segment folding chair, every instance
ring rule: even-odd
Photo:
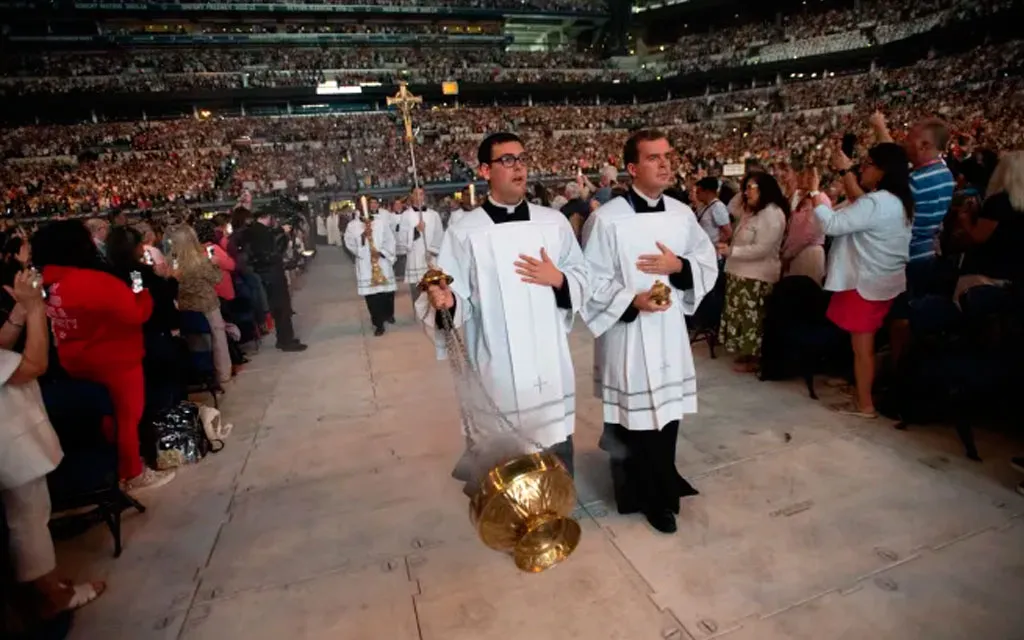
[[[188,345],[190,356],[190,363],[188,375],[188,385],[190,393],[204,392],[211,395],[214,407],[219,408],[218,393],[221,389],[214,364],[212,331],[208,321],[203,313],[194,311],[181,311],[181,335]]]
[[[121,528],[121,512],[127,508],[134,508],[141,513],[146,507],[120,489],[118,473],[117,425],[112,402],[107,390],[102,384],[70,378],[45,378],[39,381],[47,413],[60,441],[65,456],[59,465],[47,478],[54,513],[94,506],[109,528],[114,539],[114,556],[119,557],[122,551]],[[114,441],[108,440],[103,433],[103,422],[107,419],[114,421]]]

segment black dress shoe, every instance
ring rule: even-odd
[[[308,346],[296,340],[296,341],[283,345],[279,345],[277,348],[282,351],[287,352],[301,352],[306,350]]]
[[[638,513],[642,511],[641,507],[633,504],[627,503],[623,503],[621,504],[617,504],[617,510],[619,514],[626,515]]]
[[[677,485],[679,496],[681,498],[699,495],[699,491],[688,482],[687,480],[677,473]]]
[[[380,326],[375,328],[374,332],[374,336],[379,336],[377,337],[384,335],[385,331],[385,330],[384,326]]]
[[[646,512],[645,516],[652,527],[660,532],[668,534],[677,532],[677,525],[675,517],[671,510],[667,509]]]

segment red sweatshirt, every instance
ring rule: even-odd
[[[144,354],[142,326],[152,313],[154,303],[147,289],[135,295],[129,286],[113,275],[97,270],[50,265],[43,269],[43,279],[49,293],[47,313],[50,319],[61,365],[73,376],[103,368],[126,368],[141,365]]]

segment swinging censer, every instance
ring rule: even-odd
[[[491,415],[500,416],[501,429],[534,448],[536,452],[514,456],[490,467],[471,495],[469,510],[470,520],[484,544],[491,548],[512,555],[517,567],[528,572],[541,572],[565,560],[578,546],[581,536],[580,524],[570,516],[576,505],[576,494],[573,480],[559,458],[528,439],[505,419],[487,395]],[[444,326],[438,328],[446,333],[446,342],[458,352],[449,360],[456,377],[471,376],[482,391],[482,385],[468,358],[468,354],[450,315],[444,310]],[[466,398],[459,397],[470,455],[474,452],[480,432]],[[432,285],[447,287],[454,279],[439,269],[430,268],[419,282],[419,289],[424,292]]]

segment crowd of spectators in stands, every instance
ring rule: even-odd
[[[696,29],[680,37],[678,41],[651,53],[664,52],[664,68],[653,64],[648,75],[698,72],[733,66],[816,55],[837,51],[860,48],[908,37],[934,28],[943,21],[960,20],[1005,10],[1013,4],[1010,0],[989,0],[982,2],[959,0],[934,0],[927,2],[860,2],[858,8],[833,9],[822,12],[809,9],[801,13],[783,15],[780,23],[756,22],[708,31]]]
[[[616,156],[628,129],[651,124],[668,128],[681,155],[682,172],[719,166],[756,156],[768,161],[784,153],[818,160],[824,143],[846,131],[849,122],[882,105],[902,124],[931,113],[942,114],[951,123],[958,146],[968,150],[984,143],[1012,149],[1020,144],[1024,129],[1019,92],[1022,48],[1018,41],[953,57],[922,61],[910,67],[828,78],[784,78],[782,85],[638,106],[556,106],[424,109],[417,112],[419,175],[429,183],[458,179],[460,165],[473,166],[472,150],[482,134],[500,127],[515,130],[530,142],[537,175],[564,175],[600,167]],[[13,128],[0,132],[0,154],[7,159],[0,169],[4,184],[3,205],[19,212],[101,210],[111,206],[143,206],[237,194],[245,185],[258,195],[272,192],[278,179],[295,189],[302,178],[313,178],[317,187],[400,186],[410,181],[406,154],[392,152],[404,145],[400,123],[393,112],[372,112],[332,116],[218,118]],[[217,179],[226,161],[235,160],[230,179]]]
[[[483,23],[468,31],[465,25],[399,22],[256,25],[252,24],[182,25],[182,33],[419,33],[425,38],[419,46],[304,47],[269,44],[256,48],[190,48],[8,54],[0,57],[0,94],[15,95],[107,91],[133,93],[311,86],[330,80],[343,84],[378,82],[434,83],[453,80],[471,83],[514,82],[518,83],[653,80],[676,74],[809,56],[889,42],[932,29],[947,21],[1004,10],[1012,4],[1007,0],[965,3],[961,0],[933,0],[929,2],[861,3],[859,9],[812,10],[783,16],[778,24],[757,22],[686,34],[675,43],[653,48],[638,69],[617,68],[588,51],[504,51],[504,44],[452,46],[428,42],[432,35],[456,33],[501,34],[499,23]]]
[[[365,82],[391,83],[401,80],[417,83],[459,80],[468,82],[513,81],[522,82],[557,81],[561,78],[593,79],[600,72],[605,79],[629,80],[630,72],[607,70],[608,63],[588,54],[558,51],[542,52],[506,52],[499,47],[427,48],[310,48],[269,47],[257,49],[215,49],[136,50],[122,53],[99,52],[51,53],[3,57],[3,76],[0,80],[0,91],[12,94],[59,93],[103,90],[119,92],[150,92],[292,86],[313,86],[326,80],[334,80],[342,84]]]
[[[566,12],[587,11],[602,12],[607,10],[607,3],[602,0],[427,0],[423,2],[416,0],[267,0],[267,4],[289,3],[314,5],[319,4],[370,6],[397,7],[417,7],[421,6],[490,9],[521,11],[535,11]],[[229,2],[250,3],[245,0],[229,0]],[[185,2],[201,2],[201,0],[185,0]]]

